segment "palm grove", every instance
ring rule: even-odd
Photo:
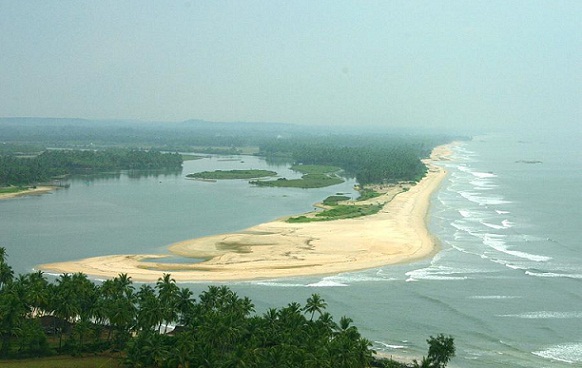
[[[138,288],[127,275],[123,274],[99,284],[94,283],[81,273],[60,275],[54,282],[49,282],[42,271],[15,276],[6,259],[6,248],[0,248],[0,317],[1,355],[6,358],[35,357],[64,353],[75,355],[115,350],[123,353],[125,365],[136,367],[366,367],[373,365],[383,367],[405,367],[405,365],[388,360],[374,359],[370,341],[362,337],[350,318],[344,316],[337,323],[326,310],[327,303],[316,293],[309,297],[303,306],[294,301],[281,308],[271,308],[261,315],[256,314],[251,300],[247,297],[240,297],[226,286],[210,286],[195,299],[189,288],[180,288],[168,273],[153,284],[143,284]],[[416,367],[443,367],[454,354],[453,338],[441,335],[429,339],[429,354]]]

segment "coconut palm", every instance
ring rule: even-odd
[[[317,312],[320,316],[322,312],[327,306],[327,304],[323,298],[318,294],[314,293],[308,298],[305,307],[302,309],[307,313],[311,313],[311,320],[313,320],[314,314]]]

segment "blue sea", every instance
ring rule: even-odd
[[[228,283],[237,293],[253,299],[258,314],[271,307],[282,307],[292,301],[304,302],[313,293],[318,293],[328,302],[328,310],[338,320],[343,315],[350,316],[363,335],[372,341],[377,351],[397,357],[420,358],[427,350],[426,338],[442,333],[454,336],[457,353],[450,367],[582,367],[582,154],[579,145],[580,135],[488,134],[454,144],[452,159],[441,163],[449,174],[432,198],[428,226],[439,242],[440,250],[434,257],[417,262],[336,275]],[[183,174],[136,178],[124,174],[97,179],[74,178],[70,187],[48,195],[0,201],[0,244],[8,249],[9,260],[17,272],[28,272],[40,263],[74,259],[103,254],[165,252],[165,246],[173,242],[204,235],[238,230],[285,215],[310,210],[313,203],[339,192],[354,195],[352,181],[334,187],[313,190],[295,190],[251,187],[246,181],[209,183],[186,180],[184,174],[215,168],[273,168],[259,158],[235,157],[227,160],[212,157],[186,163]],[[197,294],[208,286],[204,283],[184,283]],[[285,167],[277,167],[283,175],[293,175]]]

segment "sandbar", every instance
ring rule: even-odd
[[[48,193],[53,191],[57,188],[53,186],[39,186],[35,187],[31,187],[27,189],[18,192],[10,193],[0,193],[0,200],[13,198],[32,195],[40,195]]]
[[[138,254],[110,255],[79,260],[41,265],[37,269],[55,273],[70,273],[81,272],[94,277],[112,278],[124,272],[135,281],[154,282],[168,272],[177,282],[218,281],[237,281],[335,274],[373,268],[412,261],[428,257],[437,251],[437,243],[427,229],[426,220],[431,196],[446,176],[446,169],[434,163],[447,159],[451,152],[450,144],[433,148],[430,158],[424,161],[429,170],[421,181],[408,187],[392,186],[381,196],[370,200],[371,203],[386,203],[377,214],[351,219],[303,223],[288,223],[281,219],[257,225],[239,232],[209,236],[180,242],[170,245],[168,250],[174,255],[206,259],[197,263],[175,263],[155,262],[155,259],[166,257],[159,254]]]

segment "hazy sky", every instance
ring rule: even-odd
[[[582,123],[582,0],[514,1],[336,1],[103,1],[38,1],[0,0],[0,116],[27,116],[178,121],[193,118],[215,121],[262,121],[310,124],[379,124],[389,126],[429,127],[520,126],[529,128],[543,126],[581,127]]]

